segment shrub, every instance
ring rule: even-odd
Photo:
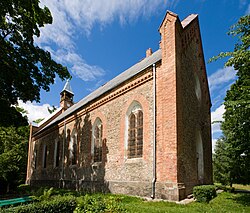
[[[49,200],[53,194],[54,188],[52,187],[49,189],[44,189],[43,194],[38,197],[39,202],[40,201]]]
[[[75,213],[89,212],[93,213],[112,212],[126,212],[121,203],[122,199],[122,197],[117,197],[110,195],[111,196],[95,195],[91,195],[85,194],[87,195],[78,198],[77,202],[77,206],[74,212]]]
[[[22,184],[18,186],[17,189],[18,193],[23,194],[30,194],[31,193],[31,189],[30,185],[26,184]]]
[[[216,193],[216,187],[213,185],[202,185],[200,186],[195,186],[193,189],[193,193],[195,198],[197,202],[207,202],[207,203],[215,197],[217,196]]]
[[[76,201],[74,197],[72,196],[56,196],[52,198],[48,202],[47,200],[40,202],[36,202],[31,204],[15,207],[4,209],[1,211],[0,212],[3,213],[28,213],[26,212],[32,213],[57,212],[64,213],[68,213],[73,212],[76,206]]]
[[[43,195],[45,193],[43,192],[49,190],[49,187],[42,187],[36,188],[32,187],[32,195],[36,197],[39,197]]]

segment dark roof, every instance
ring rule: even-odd
[[[37,133],[50,126],[58,122],[64,118],[68,116],[82,107],[86,105],[90,102],[99,97],[105,93],[113,89],[122,83],[129,79],[133,77],[153,64],[161,60],[162,55],[161,54],[161,49],[159,49],[150,56],[146,58],[145,58],[141,61],[123,72],[119,75],[108,82],[75,104],[69,108],[65,111],[43,128],[37,132]]]

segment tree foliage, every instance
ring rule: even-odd
[[[236,44],[233,52],[227,52],[219,54],[219,56],[212,58],[215,60],[219,58],[230,57],[225,64],[225,66],[233,66],[236,71],[237,79],[235,82],[227,92],[224,103],[225,107],[225,112],[223,116],[224,120],[221,126],[224,136],[223,143],[224,141],[223,148],[218,146],[216,152],[220,149],[222,153],[221,155],[227,156],[229,163],[228,167],[224,170],[224,175],[229,174],[228,179],[229,183],[241,183],[245,184],[250,183],[250,49],[250,15],[241,17],[237,23],[233,25],[229,33],[230,35],[237,36],[239,39]],[[215,171],[217,169],[215,164]]]
[[[213,173],[214,181],[218,183],[222,183],[224,185],[229,185],[230,183],[230,168],[231,160],[227,154],[228,154],[226,151],[226,147],[225,138],[221,137],[223,138],[218,139],[216,143],[215,149],[215,153],[213,155]]]
[[[23,116],[22,113],[24,113],[20,108],[13,106],[9,106],[4,100],[0,100],[0,127],[5,127],[16,126],[14,127],[23,126],[27,126],[28,124],[28,120],[27,116]]]
[[[70,75],[67,68],[57,63],[51,58],[51,54],[34,44],[34,37],[40,37],[40,32],[39,28],[44,27],[45,24],[52,24],[52,17],[48,7],[41,8],[39,5],[39,0],[2,0],[0,3],[0,106],[4,105],[9,108],[12,104],[17,104],[17,100],[20,99],[24,101],[40,101],[40,89],[44,89],[45,91],[49,91],[49,86],[54,83],[54,80],[57,74],[62,80],[70,77]]]
[[[28,149],[29,127],[25,126],[26,127],[0,127],[0,182],[5,182],[9,185],[14,186],[21,183],[25,182],[27,162]]]

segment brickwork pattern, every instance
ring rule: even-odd
[[[153,65],[90,103],[55,125],[36,134],[38,129],[34,129],[30,138],[27,174],[27,182],[33,185],[48,185],[92,192],[98,191],[136,195],[149,197],[151,195],[153,175],[153,81]],[[168,12],[160,27],[162,59],[156,63],[156,168],[156,189],[155,194],[156,198],[172,200],[179,200],[184,198],[192,192],[192,187],[202,183],[198,176],[197,149],[196,143],[197,132],[201,133],[203,152],[204,177],[202,182],[206,184],[212,183],[212,167],[210,109],[211,105],[203,54],[198,19],[196,18],[183,29],[177,15]],[[139,102],[143,111],[143,158],[128,159],[126,147],[127,123],[127,112],[133,101]],[[102,148],[102,162],[94,162],[91,152],[92,130],[93,124],[98,117],[101,121],[103,126]],[[71,133],[77,131],[77,143],[76,164],[72,166],[69,158],[69,146]],[[59,167],[54,167],[55,143],[57,140],[59,145]],[[46,168],[43,168],[43,149],[45,144],[47,148],[47,161]],[[37,167],[34,169],[34,154],[37,149]],[[197,81],[202,89],[198,90]]]

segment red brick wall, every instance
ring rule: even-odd
[[[90,103],[65,120],[33,137],[30,144],[30,154],[34,148],[33,143],[38,151],[38,163],[36,170],[28,168],[27,180],[34,184],[47,184],[92,191],[100,191],[147,196],[151,196],[153,172],[153,75],[151,66],[136,76]],[[200,183],[197,176],[196,141],[196,132],[200,131],[202,136],[204,156],[204,183],[212,183],[211,150],[210,101],[198,23],[196,19],[183,30],[177,15],[168,12],[160,28],[161,38],[162,60],[156,63],[156,198],[175,200],[181,199],[191,192],[193,186]],[[139,102],[143,110],[143,139],[143,157],[136,159],[127,159],[125,147],[126,123],[126,112],[133,101]],[[103,163],[93,163],[91,153],[91,131],[96,118],[100,118],[103,125]],[[68,156],[69,138],[68,134],[75,128],[77,132],[77,165],[71,165]],[[61,162],[59,168],[54,168],[54,146],[55,140],[60,140],[60,157],[63,153],[63,142],[64,148],[65,160],[63,169]],[[42,168],[43,143],[48,146],[47,169]],[[201,85],[201,100],[196,97],[196,86],[195,75],[197,75]],[[32,156],[30,156],[28,165],[32,165]],[[64,127],[67,135],[64,141]],[[63,173],[63,181],[59,181]]]
[[[198,19],[196,17],[182,32],[178,34],[179,40],[177,51],[178,51],[177,82],[177,93],[178,99],[177,103],[178,111],[178,176],[178,183],[184,183],[186,188],[186,194],[192,193],[192,187],[203,183],[198,180],[197,172],[196,139],[197,132],[201,132],[203,146],[204,176],[203,184],[208,184],[212,183],[211,142],[210,108],[211,105],[208,87],[201,41]],[[197,98],[196,93],[196,84],[195,75],[198,77],[201,88],[201,99]]]

